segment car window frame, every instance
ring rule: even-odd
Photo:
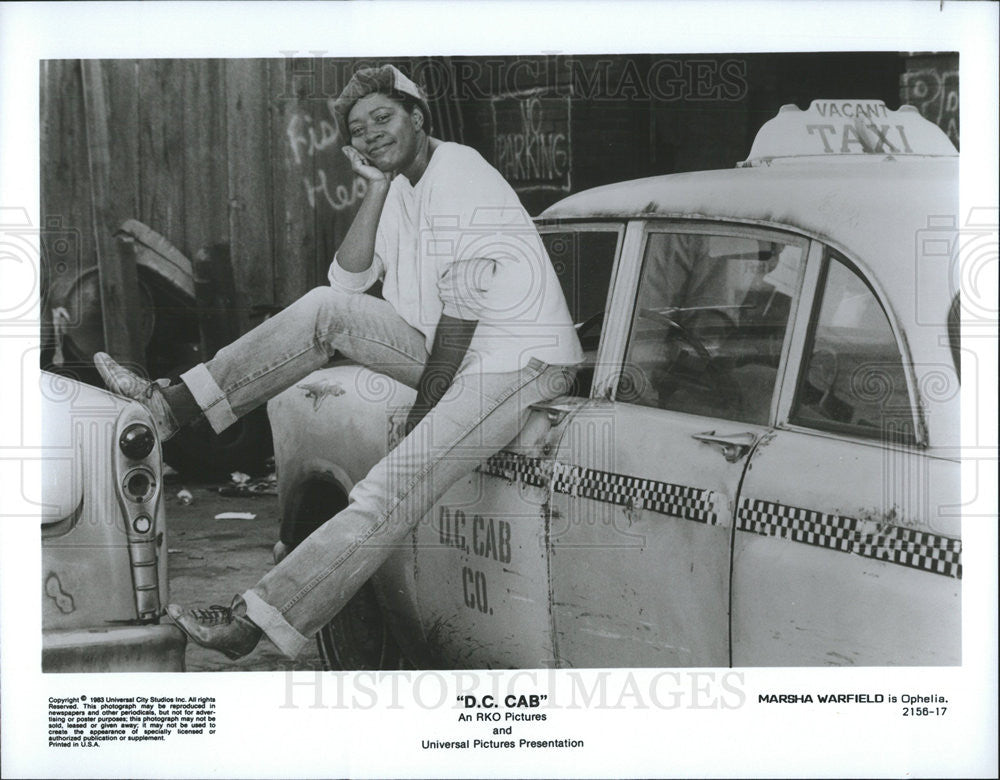
[[[540,234],[563,232],[617,232],[617,240],[605,303],[603,311],[605,316],[601,328],[595,365],[595,375],[587,399],[598,399],[606,396],[608,365],[606,356],[613,338],[609,339],[609,331],[614,331],[612,314],[615,293],[626,252],[626,246],[629,242],[629,233],[630,221],[620,218],[610,218],[605,220],[592,218],[572,219],[535,219],[536,228]]]
[[[636,261],[630,264],[629,273],[621,273],[620,285],[614,292],[615,319],[620,323],[614,338],[608,338],[608,349],[601,356],[604,366],[614,368],[605,372],[601,396],[616,403],[630,403],[616,398],[618,382],[624,368],[624,360],[631,332],[648,241],[651,234],[666,233],[705,234],[781,242],[801,247],[805,261],[799,275],[791,302],[774,385],[766,427],[773,427],[779,412],[782,392],[785,385],[796,322],[803,294],[813,241],[809,236],[783,226],[742,222],[738,220],[664,217],[630,221],[625,242]],[[657,414],[688,415],[692,413],[675,410],[629,404]],[[721,424],[741,425],[739,421],[718,417]],[[623,265],[627,256],[624,249],[621,257]]]
[[[924,450],[928,447],[928,436],[919,395],[912,356],[905,333],[883,287],[865,264],[842,247],[832,242],[813,238],[799,301],[799,315],[793,325],[794,330],[789,360],[781,389],[776,425],[779,429],[836,439],[869,446],[898,448],[910,451],[915,449]],[[813,427],[791,420],[792,412],[808,361],[805,351],[812,342],[822,306],[828,267],[835,257],[869,289],[886,318],[902,362],[914,434],[912,442],[861,435],[835,425],[824,427]]]

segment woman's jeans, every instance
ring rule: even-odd
[[[460,372],[434,409],[351,490],[349,506],[324,523],[244,595],[248,615],[286,656],[295,657],[314,634],[340,610],[439,499],[456,482],[515,438],[528,417],[529,406],[567,392],[575,369],[530,359],[520,371],[508,373]],[[387,302],[364,294],[349,294],[320,286],[182,376],[215,432],[221,432],[238,418],[328,363],[334,351],[415,388],[428,357],[423,334],[404,321]]]

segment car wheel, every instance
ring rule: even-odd
[[[380,670],[397,670],[401,668],[402,654],[385,620],[373,587],[369,581],[329,623],[322,628],[317,636],[318,647],[325,669],[335,671]]]

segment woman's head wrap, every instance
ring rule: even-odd
[[[332,111],[345,138],[349,138],[347,123],[348,116],[355,103],[360,99],[372,93],[380,93],[392,96],[402,96],[412,99],[422,111],[424,121],[423,128],[429,135],[431,128],[431,117],[427,99],[422,89],[394,66],[388,64],[381,66],[357,70],[332,104]]]

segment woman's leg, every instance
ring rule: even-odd
[[[573,370],[533,361],[521,371],[503,374],[460,374],[436,407],[351,491],[349,506],[318,528],[243,596],[247,618],[261,628],[281,651],[293,658],[316,632],[335,615],[454,483],[515,438],[526,421],[530,405],[565,393],[572,382]],[[198,622],[197,611],[171,607],[171,615],[196,641],[224,652],[248,652],[234,642],[240,636],[231,623],[220,627]]]
[[[220,433],[242,416],[329,362],[335,351],[410,386],[416,386],[427,358],[424,335],[405,322],[387,302],[368,295],[342,293],[329,287],[318,287],[218,352],[212,359],[189,370],[181,377],[214,430]]]

